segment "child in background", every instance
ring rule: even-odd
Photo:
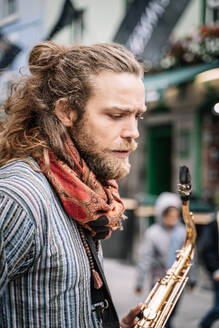
[[[151,289],[159,279],[164,276],[168,268],[170,268],[175,260],[175,255],[176,251],[183,247],[186,235],[186,227],[180,220],[181,201],[178,195],[168,192],[163,192],[158,197],[155,204],[155,217],[156,223],[146,229],[142,244],[140,248],[139,261],[137,266],[136,293],[142,293],[145,279],[150,280],[149,285]],[[172,328],[171,323],[176,307],[175,308],[166,324],[166,328]],[[192,286],[196,283],[190,278],[190,285]]]

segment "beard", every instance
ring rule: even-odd
[[[98,140],[94,133],[89,130],[89,125],[86,120],[82,118],[74,123],[74,127],[70,129],[69,133],[75,145],[81,156],[85,161],[90,169],[96,176],[98,180],[104,181],[112,179],[121,179],[129,173],[131,166],[129,162],[128,158],[118,158],[112,154],[112,149],[122,150],[126,149],[130,151],[134,151],[137,146],[136,142],[133,140],[129,141],[125,140],[119,145],[112,145],[111,144],[112,148],[108,150],[103,148],[103,140]]]

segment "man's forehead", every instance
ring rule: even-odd
[[[113,108],[125,111],[139,111],[143,112],[146,110],[145,101],[145,92],[144,85],[140,77],[130,73],[121,73],[103,72],[102,75],[96,76],[96,79],[92,77],[92,87],[89,99],[89,101],[95,101],[102,105],[102,108]]]
[[[116,72],[105,70],[107,71],[102,71],[97,74],[91,75],[89,78],[91,83],[93,87],[97,89],[102,87],[104,85],[108,86],[108,84],[119,82],[115,86],[119,87],[124,85],[124,81],[127,85],[128,84],[130,83],[130,79],[137,85],[140,80],[144,87],[144,85],[141,76],[137,74],[126,72]]]

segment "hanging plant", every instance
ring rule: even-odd
[[[171,44],[165,53],[162,59],[160,64],[161,70],[165,70],[173,68],[198,64],[204,63],[208,63],[219,60],[219,27],[215,25],[209,26],[204,25],[199,27],[194,33],[181,39],[171,43]]]

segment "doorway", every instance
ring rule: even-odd
[[[157,195],[165,191],[171,191],[171,162],[172,140],[172,126],[169,124],[165,125],[153,126],[148,128],[147,140],[148,148],[148,160],[147,179],[146,186],[147,193]]]

